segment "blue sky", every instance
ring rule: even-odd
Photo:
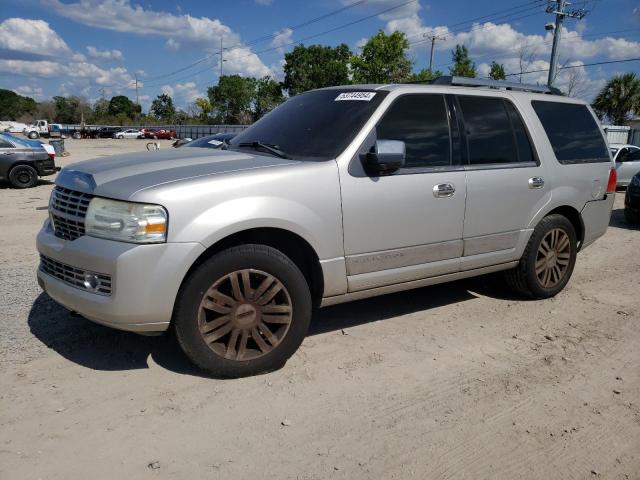
[[[491,60],[503,63],[508,73],[548,68],[551,38],[543,26],[554,18],[544,12],[546,0],[481,1],[373,0],[221,0],[214,1],[45,0],[3,0],[0,9],[0,86],[41,100],[60,94],[83,95],[93,102],[102,95],[125,94],[135,100],[134,77],[138,76],[140,101],[145,110],[153,98],[163,92],[170,93],[180,107],[187,108],[193,99],[206,93],[206,87],[216,83],[220,71],[218,54],[221,37],[225,47],[223,72],[255,76],[270,75],[281,79],[284,54],[297,43],[348,44],[355,53],[364,40],[378,30],[406,32],[412,45],[409,54],[418,69],[426,67],[429,45],[422,36],[434,32],[444,39],[436,43],[435,67],[447,72],[453,45],[461,42],[468,46],[481,75],[486,75]],[[640,61],[582,68],[585,63],[620,60],[640,56],[640,4],[633,0],[575,0],[570,8],[585,8],[590,12],[582,21],[567,19],[560,58],[561,64],[578,67],[561,71],[558,78],[558,86],[571,87],[575,95],[589,99],[611,74],[629,71],[640,72]],[[546,81],[546,72],[526,74],[521,80],[534,83]]]

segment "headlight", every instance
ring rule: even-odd
[[[127,202],[94,197],[90,202],[85,219],[85,230],[87,235],[113,240],[138,243],[157,243],[166,241],[167,225],[167,212],[162,206]]]

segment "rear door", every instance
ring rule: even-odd
[[[531,142],[529,133],[517,109],[510,100],[503,97],[460,95],[457,99],[464,125],[464,135],[466,150],[467,196],[464,224],[464,254],[461,268],[470,269],[511,261],[519,257],[518,247],[527,238],[529,222],[548,199],[549,191],[546,185],[548,175],[539,161]]]

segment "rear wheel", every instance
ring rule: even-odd
[[[262,245],[242,245],[218,253],[202,264],[187,279],[179,292],[173,319],[176,336],[184,352],[199,367],[216,376],[239,377],[267,372],[282,367],[301,344],[307,332],[311,317],[311,296],[304,276],[293,262],[278,250]]]
[[[75,139],[81,139],[81,133],[79,132],[75,132],[72,134],[72,138]]]
[[[20,189],[33,187],[37,184],[38,178],[38,174],[36,170],[32,167],[28,165],[15,165],[9,172],[9,180],[12,186]]]
[[[37,139],[39,136],[38,132],[32,131],[28,133],[28,138],[33,139]]]
[[[554,296],[564,288],[570,279],[575,265],[577,250],[577,242],[575,230],[572,224],[565,216],[554,214],[542,219],[533,232],[518,266],[511,270],[505,272],[507,283],[517,292],[535,299],[542,299]]]

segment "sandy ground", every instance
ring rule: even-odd
[[[204,377],[183,357],[170,337],[151,338],[110,330],[73,316],[39,292],[34,273],[38,263],[33,238],[45,218],[51,182],[43,182],[34,189],[18,191],[0,185],[0,479],[233,478],[318,479],[515,479],[640,479],[640,297],[638,290],[640,231],[624,223],[619,193],[607,235],[581,254],[568,289],[552,300],[532,302],[513,297],[495,277],[485,277],[328,308],[316,314],[310,334],[296,355],[278,372],[246,379],[221,381]],[[71,155],[62,159],[61,164],[101,155],[146,148],[142,140],[66,141]]]

